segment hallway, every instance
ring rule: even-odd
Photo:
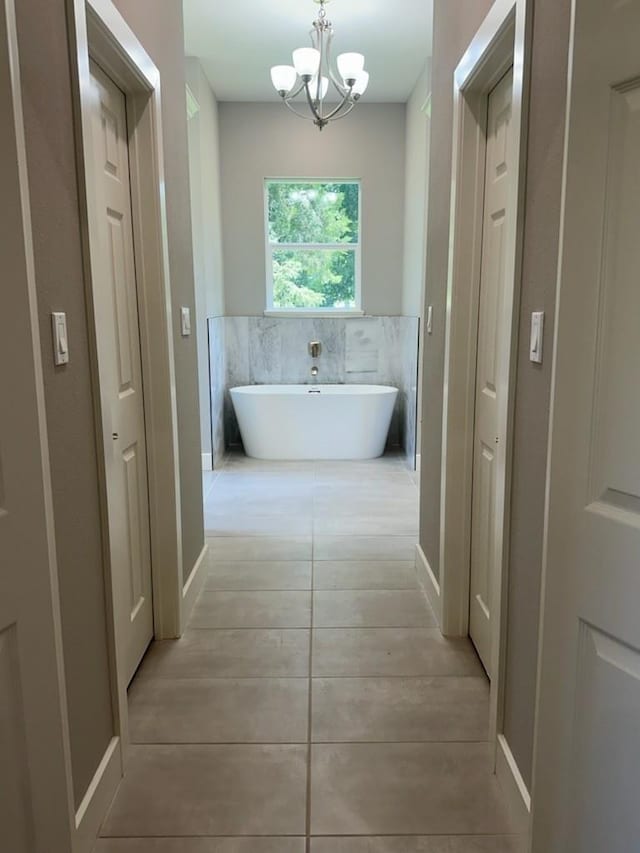
[[[220,472],[205,475],[205,522],[209,539],[209,575],[182,640],[153,643],[130,690],[130,730],[133,746],[128,770],[104,825],[95,853],[490,853],[519,853],[523,849],[491,768],[487,739],[488,684],[469,641],[443,639],[415,576],[414,553],[418,521],[418,490],[401,457],[390,455],[372,462],[268,463],[231,455]]]

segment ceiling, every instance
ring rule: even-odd
[[[311,0],[184,0],[185,55],[198,57],[218,99],[225,101],[276,101],[278,97],[271,85],[269,72],[272,65],[291,64],[291,50],[310,44],[308,34],[319,7]],[[432,0],[332,0],[327,4],[328,16],[334,26],[334,56],[348,50],[364,53],[371,81],[362,102],[403,102],[407,100],[427,59],[431,54]]]

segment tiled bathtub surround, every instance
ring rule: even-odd
[[[209,356],[210,393],[212,437],[212,451],[214,467],[219,467],[225,452],[224,410],[227,381],[227,365],[225,345],[225,318],[220,316],[208,319]]]
[[[400,389],[388,444],[403,447],[412,465],[415,453],[416,397],[419,319],[414,317],[314,318],[233,317],[209,319],[209,337],[211,368],[214,435],[214,448],[239,444],[239,431],[227,389],[239,385],[262,384],[305,384],[311,381],[310,370],[313,362],[307,351],[308,341],[317,340],[322,343],[322,354],[318,361],[320,383],[392,385]],[[225,368],[224,437],[220,413],[222,390],[221,364]]]

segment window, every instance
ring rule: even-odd
[[[269,180],[265,186],[266,231],[267,237],[267,308],[271,310],[325,312],[356,311],[360,309],[360,185],[358,181],[303,181]]]

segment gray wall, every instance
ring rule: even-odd
[[[531,785],[533,745],[545,482],[554,314],[557,268],[570,12],[571,0],[536,0],[533,39],[527,190],[519,351],[518,355],[512,505],[512,522],[508,608],[508,636],[504,731],[525,782]],[[546,315],[544,364],[536,366],[529,361],[529,328],[531,311],[544,310]]]
[[[508,604],[508,636],[504,733],[527,786],[531,784],[545,480],[553,332],[553,318],[557,265],[570,0],[534,0],[534,13],[523,268],[517,377]],[[426,303],[434,305],[435,333],[426,339],[423,392],[422,489],[420,541],[434,572],[438,574],[441,433],[444,338],[444,300],[447,274],[453,70],[491,2],[476,3],[470,16],[467,0],[435,0],[431,160]],[[532,310],[546,311],[545,363],[538,367],[528,361],[529,316]]]
[[[420,316],[423,309],[423,296],[425,272],[430,129],[429,119],[423,108],[431,87],[431,60],[428,60],[415,86],[406,106],[405,202],[402,313],[411,316]]]
[[[78,807],[113,735],[113,727],[107,649],[104,582],[96,447],[80,228],[65,0],[22,0],[16,5],[23,95],[29,183],[52,482],[66,686],[69,720],[74,799]],[[62,368],[53,367],[50,311],[66,311],[70,349],[70,363]]]
[[[224,313],[224,300],[219,151],[218,104],[198,59],[191,57],[186,59],[186,77],[188,85],[199,104],[199,111],[188,121],[189,164],[195,292],[199,385],[201,444],[203,453],[212,453],[207,318]]]
[[[393,315],[402,312],[405,122],[405,104],[360,104],[347,119],[333,124],[320,133],[313,125],[289,113],[281,103],[221,103],[219,107],[221,138],[223,238],[225,273],[226,309],[228,315],[260,315],[264,311],[266,298],[263,184],[266,177],[293,177],[362,178],[362,275],[363,309],[370,315]]]
[[[425,304],[433,306],[433,334],[424,336],[424,353],[422,383],[421,476],[420,542],[434,575],[439,578],[440,486],[442,439],[443,375],[445,334],[445,310],[448,261],[451,167],[453,72],[469,43],[492,4],[492,0],[435,0],[432,69],[432,108],[431,127]]]
[[[182,509],[183,572],[186,581],[198,558],[204,544],[197,347],[197,327],[191,337],[183,338],[180,331],[180,306],[190,306],[192,318],[196,316],[195,302],[189,178],[182,7],[182,0],[163,0],[160,10],[157,0],[114,0],[116,5],[145,48],[160,71],[169,259],[172,297],[180,470],[180,489]]]

